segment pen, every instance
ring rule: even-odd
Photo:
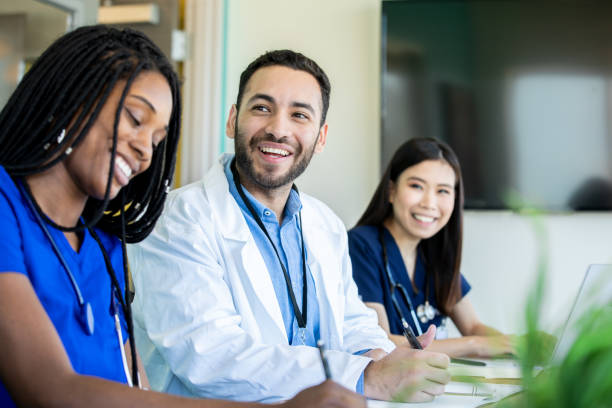
[[[403,330],[404,335],[407,339],[412,348],[417,349],[422,349],[422,347],[411,328],[408,324],[404,318],[401,319],[402,322]],[[458,358],[451,358],[451,362],[457,364],[469,365],[476,366],[486,366],[486,363],[480,361],[470,360]]]
[[[459,358],[451,358],[451,363],[467,365],[478,366],[486,366],[486,363],[481,361],[471,360]]]
[[[322,341],[318,339],[317,343],[317,347],[319,350],[319,352],[322,364],[326,379],[327,380],[331,379],[331,374],[328,362],[324,354],[324,345]]]
[[[404,335],[413,349],[417,349],[422,350],[423,348],[416,337],[412,329],[408,324],[404,318],[402,316],[401,320],[403,328],[403,331]]]

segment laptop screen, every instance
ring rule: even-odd
[[[602,264],[589,266],[575,301],[563,330],[555,348],[552,358],[552,363],[560,363],[567,354],[578,335],[580,331],[582,319],[589,310],[595,308],[599,308],[610,305],[612,301],[612,265],[603,265]]]

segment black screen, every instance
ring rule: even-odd
[[[381,159],[384,169],[396,148],[404,141],[414,137],[435,137],[448,143],[457,153],[462,167],[466,197],[466,208],[500,209],[508,207],[508,192],[515,192],[527,203],[551,211],[612,209],[611,115],[612,109],[612,1],[529,1],[384,1],[382,7],[382,135]]]

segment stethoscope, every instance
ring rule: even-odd
[[[95,328],[95,321],[92,308],[90,302],[85,301],[79,286],[70,268],[63,255],[59,249],[46,224],[37,210],[29,193],[23,185],[24,182],[17,182],[18,186],[22,194],[25,198],[40,227],[49,241],[60,262],[64,268],[70,281],[78,301],[80,311],[78,315],[78,321],[87,335],[93,335]],[[111,278],[111,311],[114,316],[115,326],[121,354],[123,366],[128,385],[132,388],[133,384],[128,366],[118,313],[118,308],[116,303],[119,292]],[[93,230],[89,227],[89,231],[103,251],[102,243],[99,240]]]
[[[395,293],[396,288],[402,296],[409,308],[412,320],[417,330],[419,336],[423,334],[419,321],[424,324],[436,317],[436,310],[429,302],[429,277],[426,273],[425,296],[425,302],[415,309],[411,299],[404,285],[395,281],[392,274],[389,263],[384,236],[384,227],[379,227],[378,235],[379,243],[381,244],[384,267],[390,284],[390,292],[392,303],[402,322],[406,322]]]

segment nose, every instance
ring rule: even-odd
[[[435,189],[427,189],[422,196],[420,202],[420,206],[427,209],[434,209],[437,201],[435,193]]]
[[[281,112],[277,112],[269,117],[269,119],[265,127],[265,133],[269,135],[273,135],[276,139],[280,139],[286,136],[290,133],[289,122],[286,117],[286,115]]]
[[[148,130],[143,129],[136,134],[130,141],[130,146],[136,153],[137,159],[145,165],[141,165],[141,170],[144,171],[148,166],[151,160],[153,151],[153,132]]]

